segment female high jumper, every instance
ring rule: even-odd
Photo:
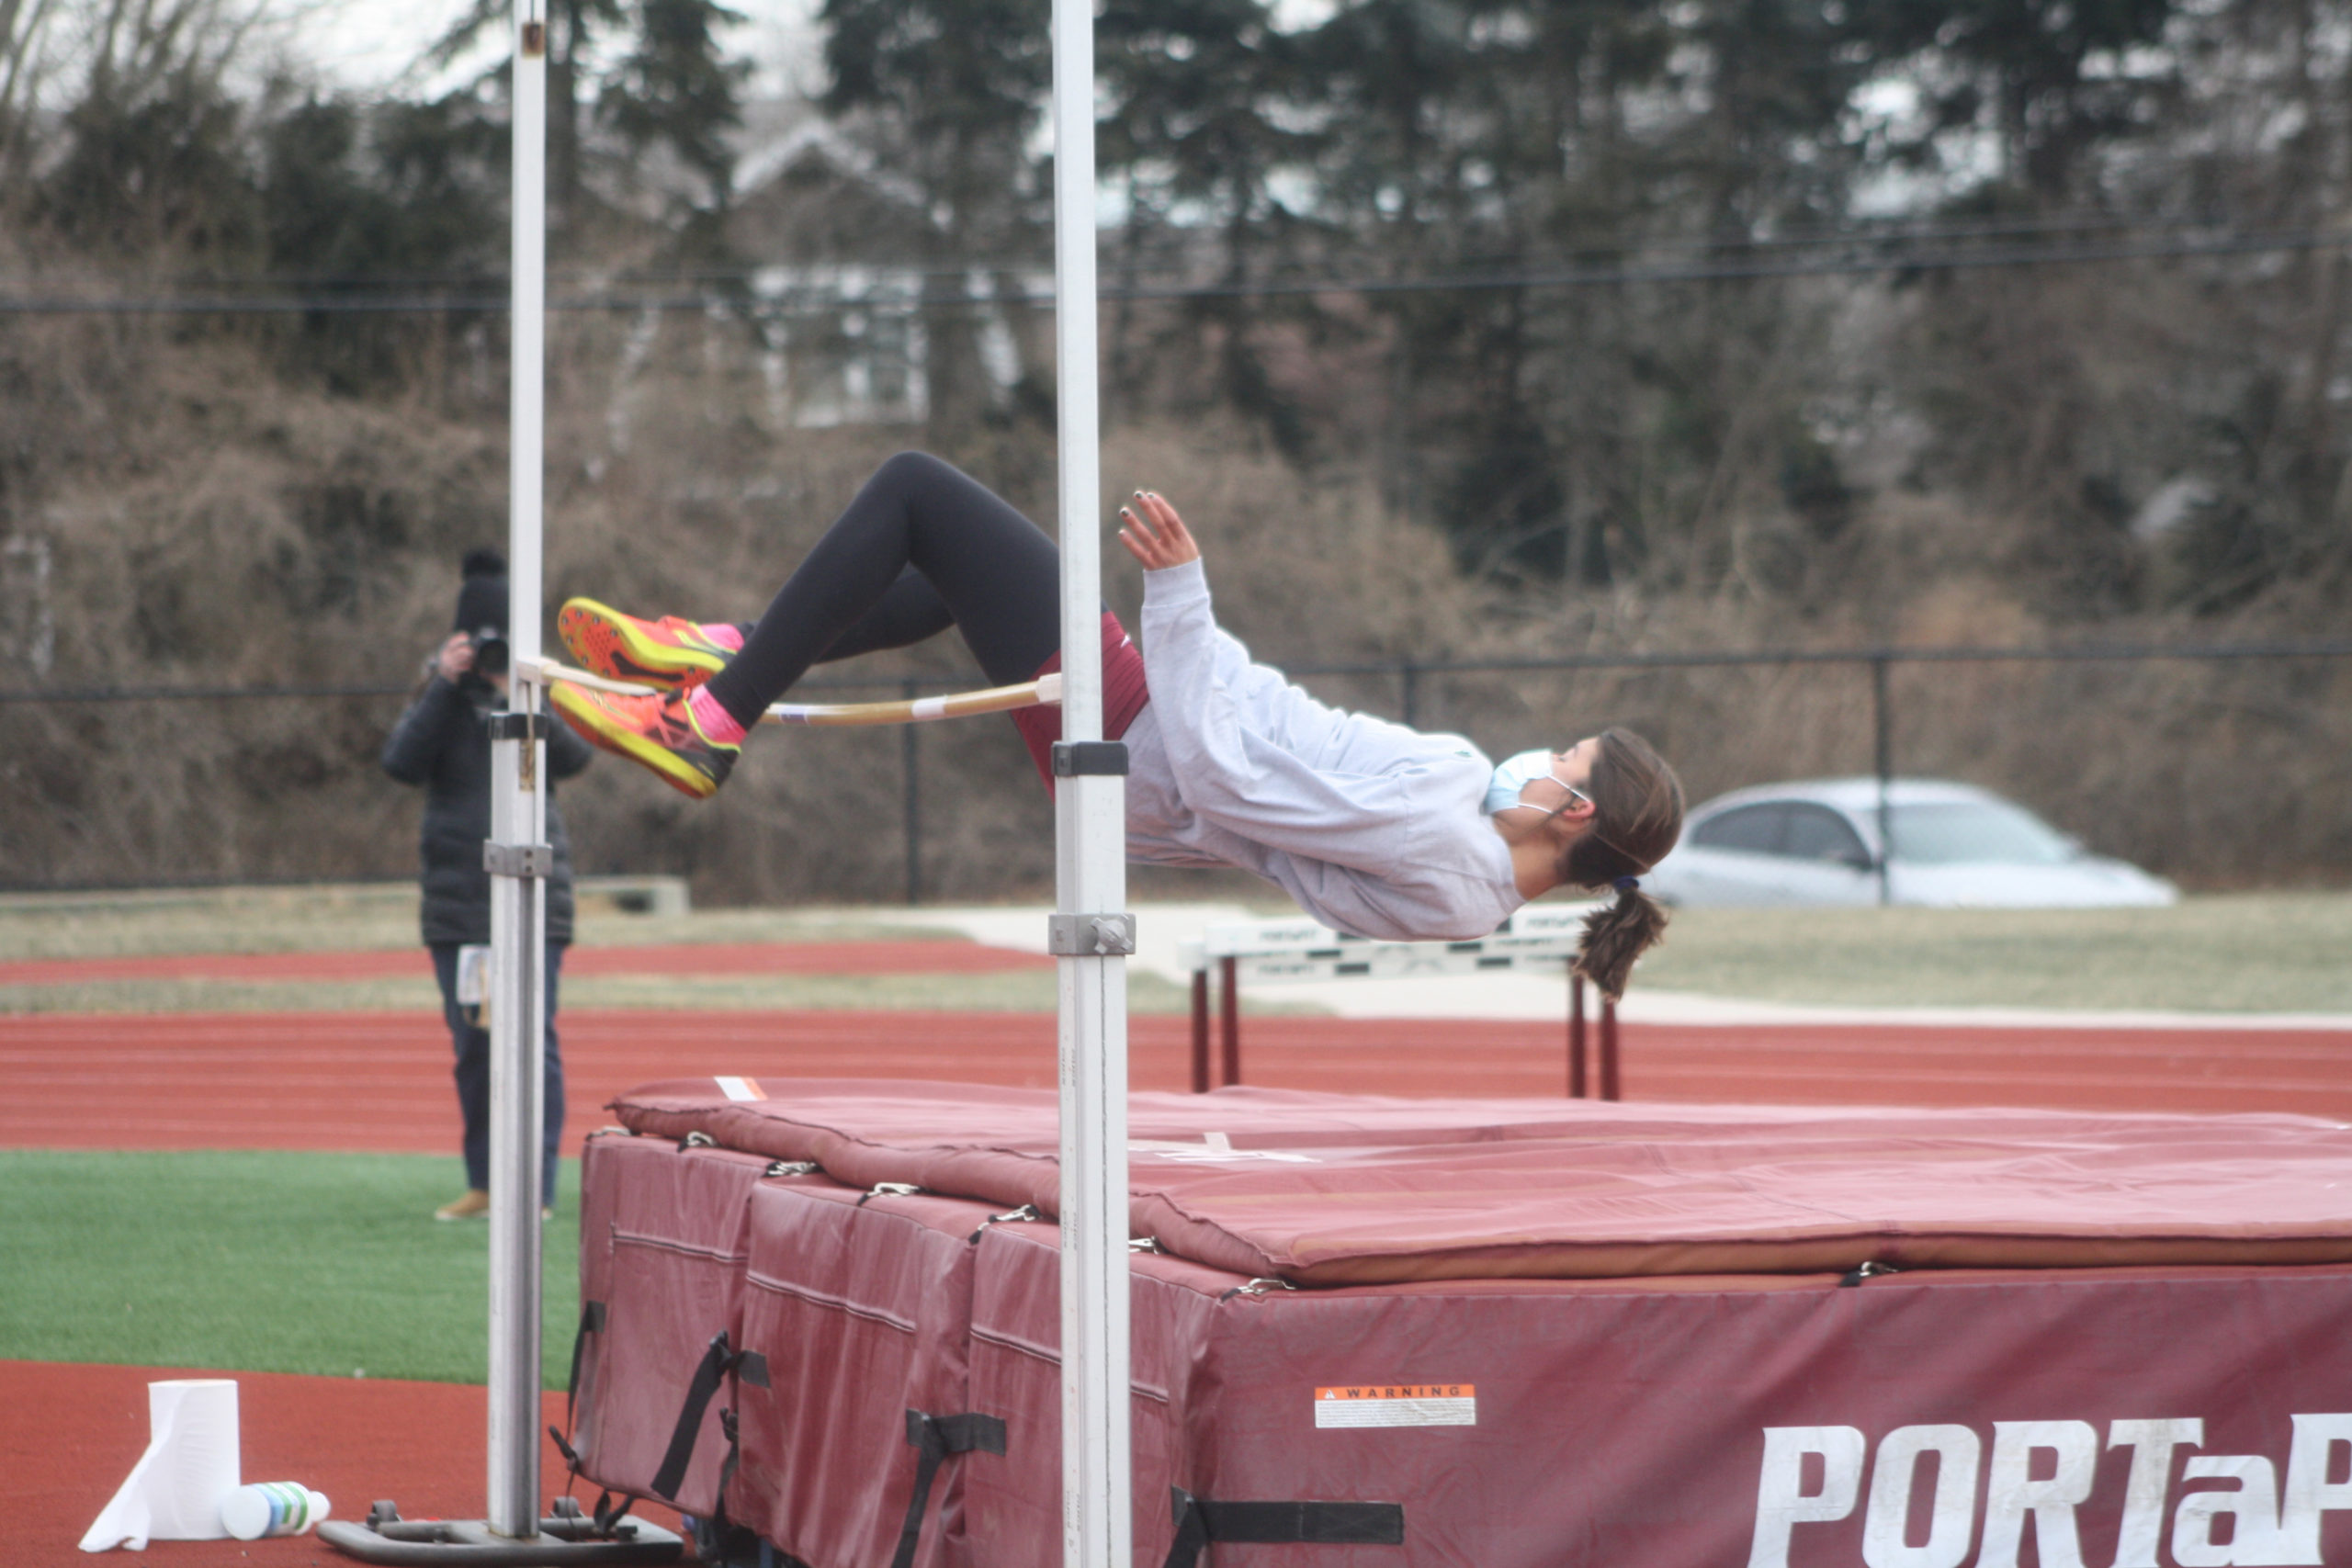
[[[1283,887],[1309,915],[1341,932],[1385,940],[1472,940],[1490,933],[1521,905],[1561,886],[1616,891],[1587,921],[1578,972],[1616,998],[1636,956],[1661,935],[1666,915],[1636,881],[1676,843],[1684,813],[1675,773],[1639,736],[1611,728],[1562,750],[1523,751],[1497,766],[1466,739],[1329,708],[1261,663],[1215,622],[1200,551],[1174,509],[1156,493],[1139,492],[1122,513],[1121,542],[1145,569],[1142,655],[1110,612],[1102,614],[1104,737],[1127,744],[1126,838],[1129,858],[1144,864],[1244,868]],[[943,460],[907,452],[879,468],[750,628],[668,617],[650,622],[577,598],[559,613],[559,633],[578,663],[600,675],[657,687],[662,694],[630,697],[557,682],[552,705],[590,742],[648,766],[681,792],[705,799],[725,782],[750,727],[814,664],[913,643],[955,626],[992,683],[1017,684],[1059,669],[1059,567],[1055,542],[1007,503]],[[1013,714],[1046,781],[1061,715],[1049,705]]]

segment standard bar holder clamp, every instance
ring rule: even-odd
[[[1128,750],[1121,741],[1057,741],[1051,750],[1052,772],[1056,777],[1089,775],[1126,776],[1129,773]]]
[[[519,757],[519,787],[526,794],[537,791],[536,772],[539,750],[537,742],[547,735],[547,725],[536,712],[525,710],[493,714],[488,721],[488,732],[492,741],[518,741],[522,743]]]
[[[554,850],[549,843],[514,845],[487,841],[483,845],[483,867],[492,875],[522,878],[543,879],[552,876],[555,869]]]
[[[1048,953],[1057,957],[1130,956],[1136,953],[1136,917],[1132,914],[1056,914],[1049,915]]]

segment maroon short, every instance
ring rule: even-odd
[[[1105,610],[1102,616],[1102,706],[1103,738],[1119,740],[1149,699],[1142,657],[1114,614]],[[1051,749],[1062,737],[1062,713],[1059,705],[1043,705],[1015,711],[1011,716],[1027,746],[1049,795],[1054,791]],[[1058,652],[1038,668],[1037,677],[1057,672],[1062,665]]]

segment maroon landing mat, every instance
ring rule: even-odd
[[[1589,1231],[1620,1258],[1661,1259],[1685,1271],[1604,1277],[1437,1277],[1303,1288],[1198,1258],[1135,1258],[1134,1425],[1137,1562],[1160,1562],[1174,1534],[1170,1487],[1221,1503],[1275,1502],[1309,1525],[1351,1504],[1393,1515],[1395,1544],[1213,1542],[1208,1561],[1241,1564],[1852,1564],[2309,1563],[2352,1560],[2352,1268],[2286,1258],[2265,1267],[2227,1260],[2233,1247],[2324,1247],[2341,1235],[2343,1128],[2300,1119],[1790,1111],[1226,1093],[1136,1098],[1136,1213],[1187,1247],[1199,1238],[1310,1274],[1329,1258],[1546,1259],[1590,1269]],[[734,1322],[768,1367],[770,1389],[740,1389],[745,1447],[729,1511],[814,1568],[876,1563],[911,1489],[903,1409],[956,1406],[1003,1422],[1003,1452],[964,1453],[941,1466],[920,1562],[1027,1568],[1059,1553],[1058,1236],[1044,1220],[977,1225],[988,1205],[1052,1188],[1051,1097],[962,1086],[795,1083],[790,1101],[729,1100],[704,1080],[650,1087],[619,1105],[645,1152],[595,1166],[682,1202],[695,1186],[652,1170],[716,1157],[649,1134],[701,1132],[769,1157],[819,1158],[848,1186],[921,1176],[983,1194],[857,1196],[787,1177],[720,1200],[752,1214]],[[1945,1267],[1840,1275],[1815,1261],[1826,1226],[1858,1262],[2063,1245],[2067,1268]],[[2220,1249],[2206,1264],[2116,1266],[2113,1253],[2151,1240]],[[1780,1247],[1772,1272],[1690,1272],[1701,1256],[1756,1257]],[[1736,1221],[1795,1212],[1805,1223],[1740,1237]],[[672,1371],[651,1425],[674,1424],[683,1372]],[[615,1246],[608,1289],[651,1259]],[[669,1337],[690,1347],[716,1331],[704,1316]]]

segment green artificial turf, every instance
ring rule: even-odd
[[[462,1168],[449,1156],[267,1152],[107,1153],[0,1149],[0,1358],[481,1382],[487,1377],[487,1223],[436,1224],[431,1212],[462,1190]],[[545,1227],[543,1382],[552,1389],[564,1383],[578,1313],[576,1161],[565,1162],[557,1218]]]

